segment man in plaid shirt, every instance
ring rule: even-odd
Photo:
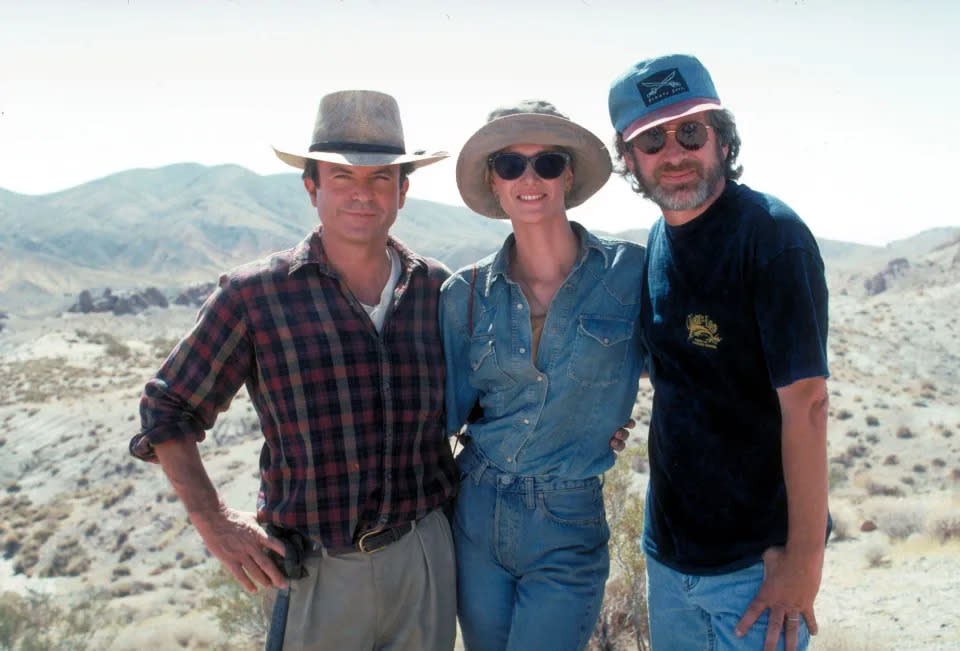
[[[284,162],[304,170],[303,184],[323,224],[294,248],[237,268],[221,277],[219,288],[208,298],[192,331],[180,342],[145,389],[141,401],[142,428],[129,445],[134,456],[161,464],[209,551],[252,593],[259,584],[278,590],[267,648],[356,649],[451,649],[454,645],[456,600],[452,538],[442,511],[456,493],[455,467],[444,428],[444,364],[437,318],[438,291],[448,272],[438,263],[416,255],[388,235],[408,188],[408,172],[446,157],[446,152],[406,155],[397,103],[391,96],[369,91],[343,91],[322,98],[309,153],[275,152]],[[223,503],[204,469],[197,446],[242,385],[246,388],[257,411],[265,440],[260,457],[261,486],[256,513],[237,511]]]

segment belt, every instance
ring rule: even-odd
[[[413,530],[415,525],[415,521],[407,521],[391,527],[373,530],[362,534],[353,545],[337,548],[325,548],[326,553],[330,556],[334,556],[357,552],[366,553],[374,553],[381,550],[400,539]],[[314,551],[319,551],[322,546],[314,541]]]

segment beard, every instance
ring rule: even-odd
[[[723,181],[725,176],[722,161],[716,161],[713,165],[705,166],[696,160],[689,160],[676,165],[666,163],[654,170],[652,179],[644,177],[640,174],[634,174],[643,194],[656,203],[663,211],[685,211],[698,209],[704,205]],[[676,172],[683,170],[694,170],[698,178],[692,181],[667,187],[661,184],[660,177],[663,172]]]

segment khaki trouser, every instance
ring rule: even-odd
[[[317,553],[306,560],[307,577],[291,582],[283,649],[290,651],[308,650],[315,651],[335,650],[448,651],[454,648],[456,629],[456,588],[453,543],[449,524],[441,509],[437,509],[417,523],[412,531],[396,542],[372,554],[354,553],[331,557]]]

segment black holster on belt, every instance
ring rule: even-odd
[[[269,535],[281,541],[285,549],[285,556],[281,557],[278,553],[269,548],[265,549],[267,554],[286,578],[291,579],[300,579],[308,575],[304,562],[313,546],[310,539],[294,529],[281,528],[273,524],[266,524],[264,528]]]

